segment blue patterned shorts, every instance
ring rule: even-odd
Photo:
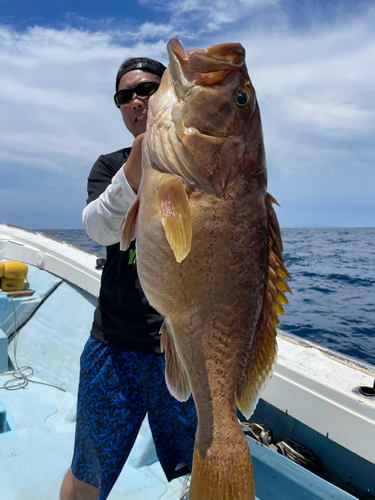
[[[147,412],[150,426],[159,460],[169,481],[188,472],[187,468],[191,469],[197,420],[195,406],[192,397],[185,403],[181,403],[171,396],[165,383],[164,374],[165,361],[163,355],[129,351],[106,345],[90,337],[82,353],[79,391],[78,396],[77,419],[74,455],[72,465],[73,476],[100,489],[100,500],[106,499],[118,477],[130,453],[143,420]],[[184,463],[188,466],[175,472],[176,464]]]

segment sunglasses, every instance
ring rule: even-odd
[[[155,93],[159,87],[160,83],[153,81],[144,81],[139,84],[133,88],[128,88],[120,90],[114,95],[114,100],[117,107],[120,108],[120,106],[126,104],[131,101],[132,97],[133,97],[134,93],[140,97],[148,97]]]

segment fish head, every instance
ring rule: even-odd
[[[168,42],[169,66],[163,76],[161,85],[157,93],[150,99],[151,117],[148,125],[149,137],[148,141],[156,168],[178,175],[195,187],[223,196],[226,190],[240,175],[256,176],[265,191],[267,177],[260,114],[255,92],[249,76],[245,62],[245,50],[240,43],[227,43],[211,46],[205,49],[193,49],[185,51],[178,39],[173,39]],[[154,138],[159,133],[159,140]]]

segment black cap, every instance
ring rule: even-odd
[[[141,69],[147,71],[156,75],[161,78],[166,68],[163,64],[159,62],[149,58],[143,57],[138,58],[129,58],[123,61],[118,71],[116,78],[116,93],[118,89],[119,82],[122,76],[128,72],[137,69]]]

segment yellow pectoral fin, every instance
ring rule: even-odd
[[[180,178],[176,177],[160,185],[158,192],[159,204],[159,215],[168,241],[172,249],[177,262],[182,262],[188,254],[191,247],[192,233],[191,212],[188,197],[184,186]]]

